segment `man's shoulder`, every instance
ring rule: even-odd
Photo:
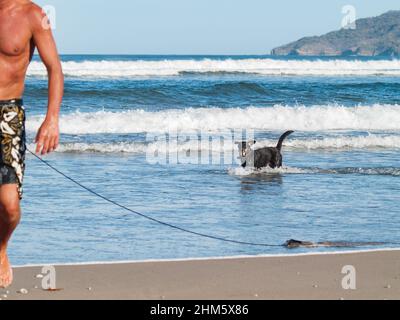
[[[25,2],[24,0],[24,4],[25,10],[31,15],[36,16],[42,16],[44,15],[44,11],[43,11],[42,7],[41,7],[35,3],[31,1],[26,0]]]
[[[40,6],[33,2],[32,1],[24,0],[22,4],[24,6],[24,10],[27,17],[29,21],[33,27],[41,25],[43,20],[46,16],[45,12],[43,10]]]

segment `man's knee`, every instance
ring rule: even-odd
[[[2,203],[1,206],[1,211],[0,215],[3,221],[8,224],[11,225],[16,225],[19,223],[21,214],[20,212],[20,208],[19,203],[11,202],[7,203]]]

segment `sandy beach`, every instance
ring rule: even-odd
[[[36,276],[42,272],[42,266],[18,267],[14,269],[15,279],[14,285],[6,290],[0,290],[2,300],[44,299],[49,300],[68,299],[179,299],[305,299],[400,299],[400,250],[381,251],[265,257],[251,257],[201,260],[144,262],[55,266],[58,291],[49,292],[42,289],[43,278]],[[350,264],[356,268],[356,290],[343,290],[342,285],[342,267]],[[22,294],[20,289],[26,289],[29,293]]]

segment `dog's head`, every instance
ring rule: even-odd
[[[247,141],[240,142],[236,142],[237,146],[238,144],[239,154],[239,158],[244,159],[246,158],[253,145],[257,143],[256,142],[255,140],[251,141],[245,142]]]

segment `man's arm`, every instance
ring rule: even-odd
[[[36,153],[46,154],[52,152],[58,147],[59,139],[59,117],[60,107],[62,100],[64,88],[64,78],[60,60],[52,33],[46,16],[38,6],[33,5],[30,17],[30,21],[32,29],[33,40],[38,50],[40,56],[48,72],[48,108],[46,117],[37,134],[35,142],[37,142]]]

